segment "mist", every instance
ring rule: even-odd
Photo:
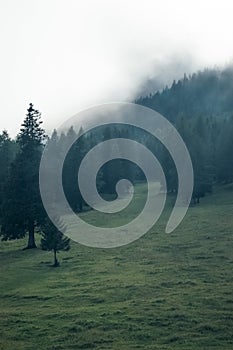
[[[0,68],[1,80],[0,86],[1,106],[0,129],[6,128],[12,136],[16,136],[30,101],[41,111],[47,133],[60,126],[65,120],[81,110],[97,104],[116,101],[131,101],[139,95],[154,91],[189,73],[207,67],[231,62],[233,55],[232,33],[233,27],[231,17],[233,6],[231,2],[225,0],[220,3],[193,1],[188,2],[182,1],[112,1],[101,0],[97,2],[92,1],[56,0],[45,1],[27,0],[1,2],[0,18],[2,51]]]

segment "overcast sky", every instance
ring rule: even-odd
[[[168,83],[173,79],[200,68],[232,62],[233,54],[233,0],[210,1],[140,0],[0,0],[0,97],[1,108],[0,129],[7,129],[13,137],[17,134],[29,103],[34,103],[35,107],[41,111],[45,126],[48,131],[59,126],[62,122],[82,109],[98,103],[131,100],[146,79],[155,76],[158,84]]]

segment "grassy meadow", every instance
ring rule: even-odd
[[[139,240],[123,247],[111,249],[95,249],[72,243],[70,252],[63,252],[58,255],[61,265],[58,269],[52,267],[52,253],[39,250],[21,250],[26,244],[26,240],[0,242],[1,276],[0,308],[1,312],[0,323],[0,350],[35,350],[101,349],[116,350],[140,349],[177,350],[229,350],[233,348],[233,187],[226,186],[215,189],[214,193],[203,198],[200,205],[191,207],[181,225],[171,234],[164,234],[166,221],[171,211],[173,198],[169,199],[163,214],[153,229]],[[99,219],[95,211],[82,214],[89,222],[96,223]],[[130,209],[135,216],[140,206],[140,190]],[[40,236],[36,238],[39,245]]]

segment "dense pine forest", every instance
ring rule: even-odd
[[[136,103],[156,110],[171,121],[182,136],[190,153],[194,170],[194,186],[191,205],[183,221],[171,234],[165,234],[165,228],[176,198],[178,185],[175,165],[170,155],[163,145],[151,135],[135,127],[118,124],[98,127],[88,132],[80,126],[77,130],[73,127],[60,133],[54,129],[51,135],[46,135],[40,112],[31,103],[16,138],[11,138],[5,129],[0,135],[0,208],[1,244],[0,255],[1,267],[0,326],[2,330],[0,341],[0,349],[8,350],[17,349],[86,349],[107,350],[152,349],[167,350],[232,349],[232,232],[233,220],[232,216],[233,164],[232,160],[233,138],[233,70],[229,68],[206,70],[181,79],[163,90],[137,99]],[[77,183],[77,173],[83,157],[99,142],[117,137],[136,140],[152,151],[162,165],[166,178],[168,194],[163,212],[157,223],[139,240],[116,249],[96,249],[71,241],[58,230],[64,225],[63,217],[56,216],[57,227],[49,220],[42,203],[39,186],[39,171],[42,154],[52,154],[48,169],[53,178],[52,186],[57,186],[57,165],[68,145],[74,141],[65,159],[62,176],[64,192],[71,208],[81,219],[98,227],[118,227],[142,211],[148,190],[144,173],[134,163],[120,159],[110,161],[100,168],[96,181],[99,194],[108,201],[116,198],[116,182],[124,177],[136,185],[132,203],[117,216],[92,210],[83,199]],[[54,198],[55,203],[60,199]]]
[[[233,138],[233,68],[221,69],[207,69],[176,81],[169,87],[148,96],[137,98],[136,103],[158,111],[173,123],[183,138],[191,155],[195,176],[193,195],[193,204],[199,203],[201,198],[213,191],[214,184],[225,184],[233,181],[233,164],[232,160]],[[42,224],[46,217],[40,197],[38,177],[40,160],[46,141],[48,150],[55,151],[54,163],[51,167],[56,179],[56,159],[69,141],[75,139],[81,130],[76,130],[72,127],[67,131],[59,135],[55,129],[49,138],[43,129],[40,113],[30,104],[26,117],[16,138],[12,140],[5,129],[0,136],[0,208],[1,234],[3,240],[22,238],[29,232],[28,248],[35,247],[34,233]],[[76,182],[76,175],[83,156],[95,145],[101,141],[117,137],[135,138],[149,148],[160,161],[165,172],[168,192],[177,192],[177,176],[175,166],[166,149],[149,135],[139,130],[120,125],[100,127],[81,136],[72,146],[66,158],[63,170],[63,180],[64,190],[70,205],[75,212],[81,212],[85,205]],[[114,196],[116,182],[122,178],[126,178],[135,183],[145,181],[144,175],[140,169],[133,163],[121,159],[109,162],[102,167],[97,178],[97,186],[100,193]]]
[[[183,79],[173,82],[170,88],[166,87],[162,90],[137,99],[136,103],[146,106],[157,111],[163,115],[173,123],[183,138],[189,150],[193,164],[195,177],[194,196],[197,201],[199,201],[199,196],[204,196],[206,192],[211,191],[214,183],[229,183],[233,181],[233,165],[232,160],[233,138],[233,67],[231,66],[224,69],[206,69],[190,76],[184,75]],[[171,170],[167,170],[167,180],[173,182],[174,177],[173,172],[170,177]],[[172,169],[170,164],[164,167]]]

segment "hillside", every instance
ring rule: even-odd
[[[1,314],[0,323],[1,330],[0,349],[5,350],[19,349],[28,350],[38,350],[97,349],[132,350],[139,349],[178,350],[223,349],[230,350],[233,344],[232,291],[233,287],[232,272],[233,261],[232,256],[233,199],[232,194],[232,185],[215,189],[213,194],[204,198],[200,206],[191,207],[181,225],[170,235],[164,233],[165,223],[171,209],[172,196],[168,202],[165,211],[158,224],[147,234],[139,240],[130,245],[115,249],[92,249],[73,243],[70,253],[60,253],[61,267],[56,269],[51,266],[53,254],[44,252],[39,249],[22,251],[25,244],[24,240],[1,242],[0,246],[1,274],[1,289],[0,302]],[[98,221],[97,215],[94,211],[82,214],[86,219]]]
[[[208,69],[193,74],[189,76],[184,75],[184,78],[174,82],[170,88],[166,87],[161,91],[151,91],[150,95],[139,97],[135,102],[156,110],[172,121],[174,121],[180,116],[185,116],[186,118],[190,118],[199,116],[203,117],[225,115],[232,115],[233,109],[233,66],[222,69]]]

